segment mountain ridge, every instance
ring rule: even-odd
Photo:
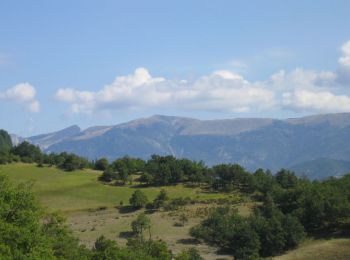
[[[202,120],[193,118],[157,115],[146,118],[135,119],[124,123],[107,126],[95,126],[82,130],[77,126],[72,126],[53,133],[30,137],[27,140],[41,147],[45,152],[57,152],[68,151],[92,159],[105,157],[111,160],[126,155],[148,159],[152,154],[169,155],[197,160],[202,160],[209,165],[221,163],[238,163],[251,170],[261,167],[276,170],[283,167],[287,168],[291,166],[321,158],[350,161],[350,145],[347,141],[350,137],[350,113],[337,113],[285,119],[261,118],[245,118]]]

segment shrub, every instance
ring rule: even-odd
[[[132,195],[130,199],[129,200],[130,204],[135,208],[141,208],[145,206],[147,204],[148,200],[147,196],[140,190],[136,190]]]

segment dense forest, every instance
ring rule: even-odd
[[[236,190],[256,203],[252,213],[246,217],[241,216],[230,202],[216,208],[196,226],[191,228],[190,234],[194,238],[229,252],[237,259],[254,259],[278,255],[297,246],[307,237],[330,236],[345,236],[350,229],[350,174],[340,178],[330,178],[323,181],[313,181],[298,177],[292,172],[283,169],[274,174],[267,170],[259,169],[252,173],[237,164],[224,164],[208,167],[203,163],[167,156],[154,155],[147,161],[126,156],[109,163],[104,157],[93,162],[69,153],[49,154],[42,153],[39,148],[26,142],[13,147],[6,131],[0,131],[0,163],[22,162],[35,163],[40,167],[46,165],[51,167],[55,166],[67,171],[85,168],[91,168],[102,171],[99,180],[104,183],[116,185],[125,185],[129,182],[136,181],[145,186],[162,186],[182,184],[204,187],[213,192],[229,193]],[[145,232],[150,226],[146,215],[142,214],[132,223],[133,237],[129,239],[126,247],[120,247],[113,241],[100,236],[91,250],[79,245],[65,224],[64,219],[56,214],[48,214],[40,208],[28,185],[12,186],[6,178],[0,176],[0,259],[172,259],[173,255],[164,242],[146,238]],[[188,202],[185,198],[169,199],[164,188],[153,202],[149,202],[147,197],[137,189],[130,199],[130,203],[136,210],[141,208],[171,210]],[[202,259],[194,248],[177,254],[176,259]]]

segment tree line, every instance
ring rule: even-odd
[[[44,164],[50,166],[55,166],[61,169],[68,171],[73,171],[79,169],[90,168],[94,168],[94,163],[82,157],[72,154],[64,152],[60,153],[51,153],[49,154],[43,153],[39,147],[29,143],[30,142],[25,141],[15,146],[12,145],[11,139],[8,133],[4,130],[0,130],[0,164],[12,163],[13,162],[33,163],[37,163],[38,166],[43,166]]]
[[[132,180],[132,175],[139,175],[138,181],[146,185],[162,186],[183,183],[188,183],[198,185],[203,184],[208,184],[218,191],[229,191],[235,189],[246,191],[251,190],[254,181],[250,173],[240,166],[236,164],[223,164],[212,167],[208,167],[201,161],[198,162],[183,158],[177,158],[173,156],[168,156],[152,155],[149,160],[144,160],[127,156],[109,162],[106,158],[102,158],[92,161],[74,154],[64,152],[60,153],[45,153],[41,151],[39,147],[32,144],[26,141],[22,142],[16,146],[12,146],[11,139],[6,131],[0,130],[0,164],[15,162],[35,163],[39,166],[47,165],[54,166],[67,171],[73,171],[79,169],[89,168],[104,171],[99,180],[106,182],[114,182],[118,184],[123,185]]]

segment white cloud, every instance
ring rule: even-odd
[[[6,90],[3,94],[3,98],[4,97],[8,99],[13,100],[20,102],[24,102],[29,101],[35,98],[36,92],[35,88],[28,83],[21,83],[11,88]]]
[[[321,112],[344,112],[342,111],[350,112],[350,97],[345,95],[336,95],[328,91],[318,91],[320,92],[305,90],[297,90],[292,93],[287,92],[283,94],[283,104],[288,107],[294,110],[303,110]]]
[[[136,108],[140,109],[149,108],[175,108],[209,110],[226,111],[242,111],[261,110],[274,104],[274,96],[272,92],[264,89],[259,86],[255,86],[247,81],[241,75],[227,71],[217,71],[209,75],[201,77],[193,82],[172,80],[159,77],[152,77],[147,70],[143,68],[138,68],[132,75],[117,77],[115,81],[96,92],[79,91],[72,89],[59,89],[55,95],[56,99],[71,104],[71,112],[76,113],[90,113],[100,109],[125,109]]]
[[[341,48],[341,56],[338,61],[339,67],[339,81],[343,84],[348,85],[346,86],[350,87],[350,41],[347,41]]]
[[[342,55],[339,59],[338,62],[343,66],[350,67],[350,41],[347,42],[341,47]]]
[[[0,99],[17,102],[18,103],[24,105],[25,109],[26,109],[30,112],[39,112],[40,108],[40,106],[39,102],[35,99],[36,95],[36,91],[34,87],[28,83],[20,83],[8,89],[3,92],[0,92]]]
[[[272,75],[269,80],[267,84],[274,88],[284,90],[288,90],[298,88],[308,89],[317,88],[327,88],[333,86],[336,82],[337,75],[335,73],[328,71],[323,71],[319,72],[311,70],[305,70],[300,68],[296,68],[296,69],[288,73],[282,70],[277,73]]]
[[[64,88],[57,90],[55,96],[57,100],[68,103],[72,113],[84,113],[88,114],[105,110],[146,109],[168,109],[237,112],[253,112],[281,110],[297,110],[327,112],[350,111],[350,103],[349,88],[344,88],[339,79],[341,77],[340,72],[307,70],[300,68],[287,72],[282,70],[274,74],[264,81],[251,82],[236,72],[225,70],[215,71],[207,75],[203,75],[195,80],[176,80],[159,77],[154,77],[144,68],[139,68],[131,75],[117,77],[112,83],[103,87],[97,91],[82,91],[70,88]],[[349,66],[350,52],[350,41],[342,46],[342,55],[338,63],[344,67]],[[350,76],[350,69],[349,72],[342,72]]]

